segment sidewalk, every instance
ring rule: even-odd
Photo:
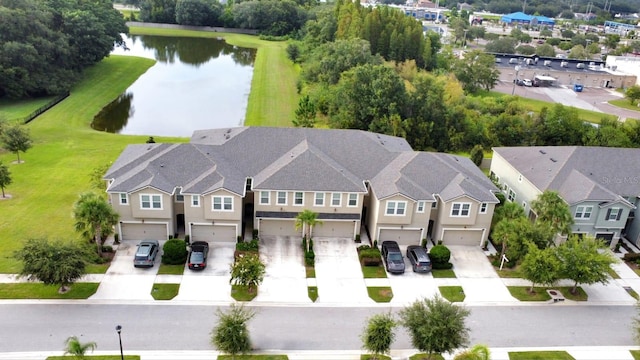
[[[553,347],[549,348],[491,348],[491,360],[509,360],[509,352],[528,351],[566,351],[577,360],[634,360],[629,350],[638,350],[640,347]],[[141,360],[214,360],[220,352],[214,351],[143,351],[127,350],[124,355],[140,355]],[[359,360],[364,351],[352,350],[348,351],[297,351],[286,354],[289,360]],[[46,352],[0,353],[0,360],[44,360],[49,356],[62,355],[61,351]],[[393,360],[406,360],[417,352],[413,350],[392,350],[390,355]],[[96,351],[87,355],[120,355],[116,352]],[[286,353],[279,351],[269,351],[267,352],[259,352],[255,354],[264,354],[281,355]],[[454,355],[448,354],[443,357],[447,360],[452,360]]]

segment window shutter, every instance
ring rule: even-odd
[[[620,220],[621,218],[622,213],[622,209],[620,209],[618,210],[617,219],[615,220]]]
[[[606,215],[605,220],[609,220],[611,212],[611,209],[608,209]]]

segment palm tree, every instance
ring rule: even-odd
[[[296,230],[301,230],[302,228],[304,238],[311,239],[311,235],[313,226],[320,224],[323,222],[317,219],[318,213],[305,209],[296,216],[296,220],[295,225]],[[309,251],[308,247],[306,250]],[[309,242],[306,243],[309,244]]]
[[[81,233],[88,234],[93,238],[97,245],[98,254],[101,255],[102,251],[101,240],[104,229],[111,229],[117,222],[119,218],[119,214],[115,212],[105,199],[94,193],[83,193],[74,206],[75,230]]]
[[[87,351],[89,350],[93,351],[97,348],[97,344],[94,342],[81,343],[79,339],[75,336],[71,336],[66,340],[65,355],[69,354],[74,356],[77,359],[84,359]]]
[[[531,206],[537,216],[536,221],[547,226],[552,231],[554,235],[559,234],[571,234],[571,226],[573,223],[573,217],[567,204],[560,196],[557,192],[548,190],[538,196],[536,200],[532,201]],[[548,241],[553,242],[553,238]]]

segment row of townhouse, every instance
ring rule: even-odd
[[[261,236],[301,236],[301,229],[295,228],[295,218],[303,210],[315,211],[322,223],[313,228],[313,237],[355,238],[364,228],[375,241],[394,240],[402,244],[419,244],[424,237],[450,245],[460,244],[480,246],[487,240],[498,189],[469,159],[455,155],[414,151],[405,139],[357,130],[249,127],[195,131],[189,144],[135,144],[126,148],[105,175],[111,204],[121,217],[117,229],[123,240],[164,239],[175,234],[188,235],[194,240],[234,242],[248,229],[257,229]]]
[[[533,219],[536,214],[530,209],[531,201],[546,190],[556,190],[569,206],[574,220],[572,233],[582,235],[587,234],[604,240],[613,247],[622,236],[638,246],[640,238],[640,220],[634,214],[640,202],[640,149],[567,146],[543,146],[541,147],[499,147],[493,149],[493,158],[491,164],[491,174],[500,185],[508,200],[521,204],[527,214]]]

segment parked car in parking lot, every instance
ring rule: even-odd
[[[413,271],[421,273],[429,273],[432,269],[432,265],[429,257],[426,251],[422,246],[415,245],[411,245],[407,247],[406,255],[412,265]]]
[[[207,263],[207,259],[209,248],[209,243],[202,241],[196,241],[191,244],[191,246],[188,258],[188,265],[189,269],[194,270],[201,270],[206,268]]]
[[[134,258],[134,267],[153,267],[159,250],[159,242],[156,240],[143,240],[137,245],[137,249]]]
[[[401,251],[397,242],[393,241],[383,241],[381,253],[386,266],[386,270],[391,273],[403,274],[405,270],[404,258],[403,257]]]

